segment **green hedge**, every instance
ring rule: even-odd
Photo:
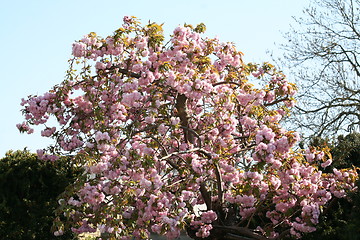
[[[74,239],[71,233],[60,237],[55,237],[51,231],[51,227],[54,219],[54,211],[58,205],[57,196],[64,191],[67,186],[75,180],[80,171],[69,165],[66,156],[55,162],[47,162],[37,159],[36,154],[33,154],[26,150],[21,151],[11,151],[7,152],[5,157],[0,160],[0,233],[1,239],[13,240],[28,239]]]

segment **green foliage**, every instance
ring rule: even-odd
[[[55,162],[46,162],[37,159],[36,153],[35,155],[26,150],[21,151],[9,151],[4,158],[0,160],[0,235],[2,239],[14,240],[25,239],[73,239],[73,236],[69,234],[56,238],[50,230],[54,219],[54,211],[58,205],[57,200],[57,196],[64,191],[69,184],[74,181],[80,170],[68,164],[68,158],[64,157]]]
[[[197,25],[194,30],[196,31],[194,32],[203,33],[206,31],[206,25],[203,23],[201,23]]]
[[[345,198],[339,199],[333,199],[330,203],[329,207],[322,215],[319,220],[320,223],[316,232],[305,235],[302,239],[311,240],[320,239],[327,240],[356,240],[360,239],[360,193],[358,191],[347,194],[349,195]],[[327,144],[328,140],[317,138],[312,139],[310,145],[320,147],[318,146],[330,145],[333,158],[333,162],[332,167],[339,169],[356,167],[360,167],[360,133],[352,133],[345,136],[339,136],[336,142],[332,144]],[[357,185],[360,190],[360,181],[358,180]]]
[[[336,147],[333,148],[332,153],[334,160],[334,166],[337,168],[342,168],[351,167],[353,166],[360,167],[360,133],[352,133],[345,136],[341,135],[338,138]]]

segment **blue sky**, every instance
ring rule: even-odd
[[[234,42],[239,50],[245,54],[245,61],[254,61],[258,62],[271,61],[267,51],[273,51],[275,55],[279,54],[278,45],[284,41],[282,34],[289,30],[289,26],[292,22],[292,16],[301,16],[303,8],[308,5],[309,0],[216,0],[184,0],[180,1],[150,0],[109,0],[105,1],[83,0],[13,0],[0,3],[0,49],[1,53],[0,64],[0,108],[2,112],[0,120],[0,157],[4,156],[5,152],[11,149],[15,150],[27,147],[32,151],[45,147],[51,142],[47,139],[40,137],[39,130],[31,135],[19,133],[15,125],[23,121],[20,103],[21,99],[31,94],[42,94],[48,90],[54,85],[61,82],[68,66],[67,61],[70,57],[72,43],[91,31],[106,37],[121,25],[123,16],[136,16],[144,23],[150,21],[164,23],[165,35],[171,34],[172,30],[180,24],[186,23],[195,25],[202,22],[206,24],[207,30],[206,35],[210,37],[218,36],[221,40]]]

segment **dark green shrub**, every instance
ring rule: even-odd
[[[57,196],[64,191],[67,186],[74,181],[80,170],[68,164],[66,156],[55,162],[47,162],[37,159],[36,154],[32,154],[26,150],[21,151],[9,151],[4,158],[0,160],[0,233],[1,239],[13,240],[26,239],[73,239],[73,235],[69,234],[56,238],[50,230],[54,219],[54,210],[58,207]]]
[[[335,161],[334,162],[336,168],[345,168],[354,166],[359,167],[360,167],[360,133],[352,133],[345,136],[341,135],[338,138],[336,146],[332,148],[332,154]]]

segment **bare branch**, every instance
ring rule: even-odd
[[[283,47],[286,52],[284,64],[291,67],[300,90],[298,97],[297,111],[292,117],[288,118],[289,125],[300,128],[305,128],[311,134],[320,134],[324,135],[337,134],[341,131],[347,131],[351,129],[360,129],[357,113],[360,109],[360,61],[358,57],[360,53],[360,33],[359,29],[360,23],[360,1],[344,0],[323,0],[314,1],[314,5],[304,11],[305,17],[297,19],[297,28],[293,28],[291,33],[287,33],[289,43]]]

